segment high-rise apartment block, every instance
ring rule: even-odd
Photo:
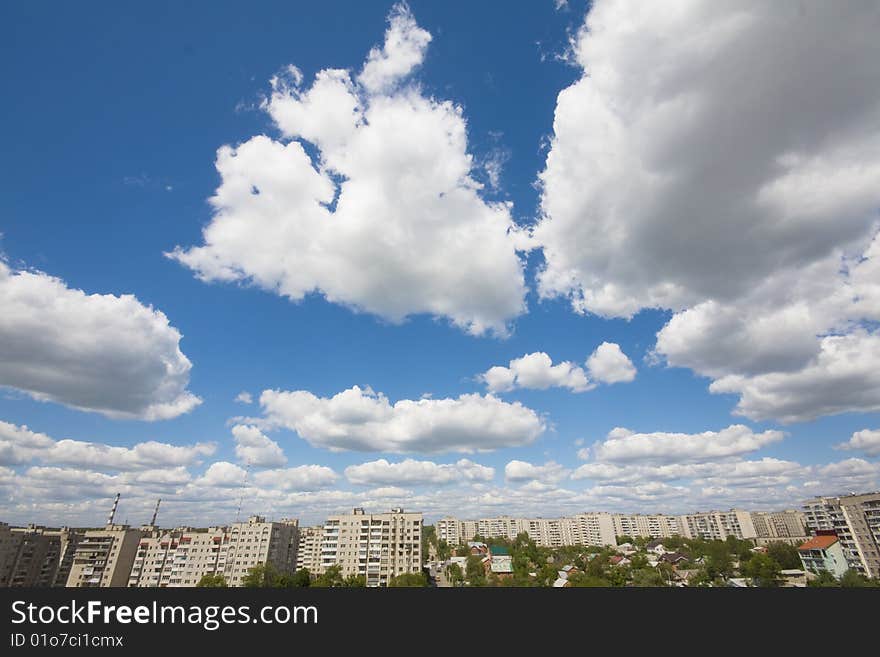
[[[79,588],[94,587],[123,587],[127,584],[140,540],[145,533],[140,529],[133,529],[127,525],[108,524],[105,528],[86,530],[76,546],[66,586]]]
[[[400,574],[421,572],[422,564],[421,544],[423,517],[421,513],[407,513],[398,508],[384,514],[368,514],[361,508],[355,508],[351,514],[329,516],[323,528],[319,573],[335,565],[340,566],[343,577],[363,575],[368,586],[387,586],[390,579]]]
[[[71,566],[76,545],[81,536],[80,532],[66,528],[52,529],[33,525],[11,528],[7,523],[0,523],[0,587],[42,587],[63,586],[66,582]]]
[[[323,526],[314,526],[312,527],[304,527],[300,529],[299,545],[297,553],[297,557],[296,570],[306,569],[311,573],[316,573],[320,572],[321,566],[321,546],[324,528]]]
[[[813,530],[833,530],[837,536],[844,551],[849,567],[868,577],[880,578],[880,492],[866,494],[854,494],[837,497],[818,497],[804,503],[803,507],[807,526]]]

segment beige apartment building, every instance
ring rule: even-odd
[[[739,539],[753,539],[758,536],[750,512],[735,509],[726,512],[714,511],[683,515],[678,517],[682,535],[688,538],[701,538],[707,540],[724,540],[729,536],[733,536]]]
[[[804,503],[803,507],[807,526],[813,530],[834,530],[844,551],[849,567],[866,576],[876,578],[880,577],[880,492],[866,494],[854,494],[837,497],[818,497]]]
[[[229,528],[225,568],[223,573],[230,586],[239,586],[251,567],[261,563],[271,564],[278,571],[285,574],[294,573],[296,566],[296,554],[299,538],[298,519],[283,519],[279,522],[267,522],[263,516],[252,516],[245,522],[232,524]]]
[[[391,578],[404,573],[420,573],[422,568],[421,542],[423,518],[422,513],[406,513],[401,508],[393,509],[390,513],[368,514],[361,508],[355,508],[351,514],[335,515],[329,517],[324,524],[321,545],[321,558],[318,572],[322,573],[332,566],[339,565],[343,577],[364,575],[367,586],[386,586]]]
[[[213,527],[205,530],[180,529],[169,531],[155,531],[154,535],[141,538],[128,581],[128,587],[194,587],[204,575],[224,574],[228,544],[228,535],[226,529]]]
[[[297,553],[296,570],[306,569],[311,573],[316,573],[320,572],[321,566],[321,548],[324,526],[314,526],[300,528],[299,544]]]
[[[78,588],[95,587],[123,587],[127,585],[140,540],[145,532],[140,529],[133,529],[127,525],[108,524],[105,528],[85,530],[75,549],[69,575],[65,586]]]
[[[788,539],[803,538],[807,536],[804,513],[792,509],[775,512],[752,512],[751,515],[756,534],[759,539],[771,538]]]
[[[616,536],[663,538],[681,534],[681,527],[678,517],[661,514],[648,515],[644,514],[611,514],[614,526],[614,532]]]

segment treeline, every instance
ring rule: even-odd
[[[366,578],[362,575],[343,576],[340,566],[332,566],[320,575],[313,575],[306,569],[299,570],[292,574],[282,573],[270,564],[257,564],[251,568],[242,580],[242,586],[250,588],[281,588],[326,587],[361,588],[366,586]],[[427,577],[422,573],[406,573],[393,578],[389,582],[388,587],[428,587]],[[222,574],[204,575],[197,584],[198,587],[227,587],[228,583]]]

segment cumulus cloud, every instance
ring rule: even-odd
[[[134,296],[89,294],[69,287],[61,280],[40,272],[13,270],[0,260],[0,376],[0,385],[19,390],[38,400],[56,402],[81,410],[98,412],[109,417],[157,420],[173,418],[194,409],[202,401],[187,390],[191,363],[180,349],[181,335],[162,312],[140,303]]]
[[[833,7],[817,1],[794,6],[775,3],[675,3],[672,8],[620,0],[594,2],[572,51],[584,76],[558,95],[552,142],[542,174],[541,218],[533,234],[543,248],[546,265],[537,280],[542,297],[567,296],[576,311],[628,318],[644,308],[663,308],[676,313],[659,335],[654,355],[671,365],[687,367],[724,383],[717,388],[741,394],[739,410],[748,417],[797,420],[831,413],[873,410],[880,401],[878,389],[843,352],[826,342],[829,337],[847,338],[880,317],[876,210],[880,201],[880,66],[880,43],[873,37],[880,23],[878,8],[853,2]],[[833,370],[844,386],[824,389],[836,399],[813,410],[808,380],[822,368]]]
[[[531,463],[519,460],[511,460],[505,467],[505,479],[512,482],[538,482],[544,484],[556,483],[564,478],[568,475],[569,471],[558,463],[552,461],[548,462],[543,465],[535,465]]]
[[[222,181],[211,201],[215,214],[203,233],[204,245],[176,249],[168,255],[189,267],[204,281],[244,281],[297,301],[313,291],[332,301],[397,322],[417,313],[444,318],[473,334],[507,333],[510,320],[525,311],[523,263],[517,253],[531,244],[513,221],[509,204],[485,202],[472,172],[475,166],[467,147],[466,125],[461,106],[426,96],[409,77],[422,61],[431,36],[417,25],[409,10],[400,4],[392,10],[383,46],[372,49],[360,74],[353,78],[349,70],[327,69],[319,71],[310,87],[304,87],[302,72],[291,66],[286,75],[273,79],[273,90],[264,107],[284,137],[279,140],[257,135],[238,146],[221,146],[215,163]],[[312,158],[302,144],[308,141],[318,154]]]
[[[339,450],[373,451],[397,453],[414,452],[434,453],[455,451],[462,452],[486,451],[530,444],[545,431],[545,423],[535,412],[519,403],[507,403],[491,395],[467,394],[454,398],[409,400],[404,398],[392,404],[386,396],[370,389],[354,386],[329,398],[321,398],[305,390],[293,391],[265,390],[259,400],[265,413],[264,422],[270,426],[284,427],[294,431],[313,446]]]
[[[279,445],[264,434],[256,426],[246,425],[236,425],[231,429],[236,444],[235,452],[240,461],[253,466],[271,468],[278,467],[286,464],[287,459]]]
[[[600,382],[609,384],[621,382],[629,382],[635,379],[636,369],[633,364],[616,343],[603,342],[586,361],[587,369],[592,379]]]
[[[79,466],[96,469],[109,469],[122,471],[191,465],[199,462],[201,458],[215,453],[216,445],[212,443],[199,443],[181,446],[153,441],[137,443],[129,447],[113,446],[105,444],[67,439],[55,440],[45,434],[33,432],[28,427],[0,421],[0,463],[13,465],[36,461],[56,465]]]
[[[652,464],[691,463],[740,456],[782,440],[784,432],[773,430],[756,433],[744,425],[732,425],[719,431],[710,431],[694,434],[657,432],[649,433],[636,433],[624,428],[614,428],[608,435],[606,439],[593,445],[592,453],[596,461],[611,463],[638,462]]]
[[[238,403],[246,404],[250,404],[253,402],[252,395],[246,391],[242,391],[235,397],[234,401]]]
[[[211,464],[202,476],[194,482],[195,485],[200,486],[228,488],[233,487],[242,487],[246,482],[247,471],[235,464],[224,461],[219,461]]]
[[[880,430],[875,430],[865,429],[853,433],[849,440],[836,446],[837,449],[861,451],[868,456],[880,456]]]
[[[505,392],[516,388],[545,389],[552,387],[560,387],[567,388],[573,392],[583,392],[595,388],[598,383],[613,383],[631,381],[636,377],[636,368],[616,343],[603,342],[586,361],[586,369],[566,360],[553,366],[551,357],[544,352],[535,352],[510,361],[507,367],[495,366],[478,376],[491,392]]]
[[[330,467],[317,465],[303,465],[295,467],[283,469],[264,470],[255,474],[254,481],[256,485],[271,488],[286,490],[311,491],[332,486],[339,477]]]
[[[473,462],[467,459],[462,459],[453,464],[440,464],[430,461],[420,461],[409,459],[393,464],[385,459],[378,460],[350,466],[345,469],[345,476],[352,484],[367,485],[392,485],[403,484],[418,485],[433,484],[437,485],[468,481],[488,481],[494,477],[494,469]]]

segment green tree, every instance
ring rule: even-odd
[[[338,564],[330,567],[322,574],[316,578],[312,585],[316,587],[341,587],[345,583],[341,573],[341,568]]]
[[[428,582],[423,572],[417,573],[404,573],[390,579],[388,585],[389,588],[416,587],[428,587]]]
[[[446,571],[447,578],[449,579],[453,586],[460,586],[465,578],[461,568],[457,563],[452,563],[447,566]]]
[[[632,571],[632,586],[637,587],[663,587],[667,585],[662,574],[653,568],[641,568]]]
[[[802,565],[797,549],[792,545],[781,542],[772,542],[767,547],[767,555],[771,558],[779,565],[781,569],[800,569]]]
[[[621,545],[625,543],[633,543],[633,538],[628,535],[620,535],[616,537],[616,544]]]
[[[742,567],[742,574],[746,577],[751,578],[754,585],[762,587],[775,587],[779,585],[781,574],[779,564],[767,554],[761,553],[757,553]]]
[[[217,573],[213,574],[206,574],[200,579],[196,586],[199,587],[205,587],[218,588],[227,587],[228,583],[223,574]]]
[[[451,557],[452,553],[451,547],[449,545],[446,540],[440,540],[437,544],[437,553],[439,561],[446,561]]]
[[[818,573],[816,577],[808,582],[808,587],[839,587],[840,583],[830,572],[823,570]]]
[[[877,582],[868,579],[853,569],[849,569],[844,573],[840,579],[840,587],[870,587],[877,586]]]
[[[480,587],[486,585],[486,579],[484,566],[481,557],[477,555],[472,555],[468,557],[466,564],[466,572],[465,572],[469,585],[473,587]]]
[[[263,563],[259,563],[249,569],[247,573],[242,580],[242,586],[252,588],[269,588],[278,586],[280,578],[280,574],[271,564]]]
[[[572,587],[610,587],[611,583],[607,579],[586,574],[587,573],[573,573],[568,576],[569,585]]]
[[[285,575],[281,577],[281,586],[287,588],[297,588],[310,586],[311,582],[311,576],[308,569],[301,569],[290,575]]]

